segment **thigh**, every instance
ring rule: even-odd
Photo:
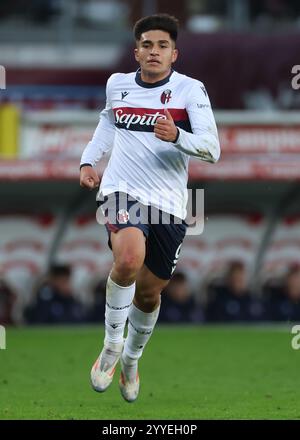
[[[119,230],[110,234],[110,238],[111,246],[114,257],[114,261],[121,260],[123,256],[126,257],[136,258],[140,260],[142,265],[145,258],[145,254],[146,250],[145,241],[146,239],[143,233],[143,231],[136,227],[127,227]]]
[[[142,221],[144,218],[144,213],[139,212],[144,208],[137,201],[131,198],[128,194],[122,193],[111,193],[102,200],[99,204],[105,219],[105,225],[109,238],[108,243],[113,252],[115,258],[119,256],[120,254],[127,255],[137,254],[145,256],[145,240],[149,231],[149,225]],[[133,214],[138,214],[137,216]]]

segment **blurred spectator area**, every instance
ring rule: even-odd
[[[255,263],[266,227],[266,219],[263,214],[259,212],[246,213],[212,213],[206,212],[205,216],[204,231],[200,236],[188,235],[185,240],[185,244],[182,249],[181,253],[181,257],[178,264],[178,268],[186,273],[195,289],[199,288],[199,283],[203,284],[208,284],[211,280],[221,276],[231,261],[238,260],[244,264],[249,274],[255,270]]]
[[[50,264],[49,270],[44,279],[37,288],[30,302],[25,309],[25,314],[27,322],[31,324],[78,324],[84,322],[87,318],[85,306],[79,299],[75,298],[72,287],[71,278],[72,270],[69,264],[56,264]]]
[[[4,279],[3,273],[0,272],[0,325],[11,325],[17,322],[16,312],[15,302],[16,304],[16,295],[14,291],[5,278]]]
[[[284,270],[281,265],[281,272],[280,276],[274,277],[267,280],[263,287],[263,293],[262,298],[266,306],[266,309],[269,319],[273,321],[286,321],[299,322],[300,318],[300,273],[299,258],[298,260],[287,265]]]
[[[200,323],[204,321],[204,313],[201,304],[197,302],[196,297],[191,290],[188,280],[185,274],[177,270],[166,288],[161,295],[161,308],[159,318],[159,322],[171,323],[175,324],[184,323]]]
[[[251,285],[249,282],[246,265],[240,260],[233,260],[227,263],[223,276],[211,280],[207,287],[206,318],[208,322],[253,322],[262,321],[268,319],[267,308],[263,297],[255,296],[251,290]]]
[[[208,164],[192,158],[189,169],[189,189],[204,188],[204,233],[186,236],[177,269],[185,278],[170,292],[169,303],[178,301],[177,295],[186,295],[186,312],[193,308],[193,300],[199,307],[197,315],[201,322],[207,319],[207,306],[224,284],[228,268],[233,261],[243,264],[243,274],[251,300],[247,301],[258,312],[257,298],[263,298],[264,287],[283,278],[288,267],[298,261],[300,256],[299,227],[299,169],[299,126],[300,118],[297,112],[260,113],[252,112],[216,112],[222,150],[221,161],[217,164]],[[98,312],[93,313],[93,304],[97,304],[99,312],[103,307],[103,283],[112,265],[112,255],[108,247],[105,228],[96,222],[95,192],[88,192],[78,186],[78,165],[81,152],[91,136],[99,118],[98,111],[76,110],[21,111],[17,116],[14,108],[2,106],[0,113],[0,127],[13,127],[19,134],[19,145],[14,145],[15,137],[10,137],[14,130],[0,130],[0,151],[3,158],[0,162],[0,196],[2,201],[0,213],[0,263],[4,280],[15,294],[13,319],[22,322],[22,310],[30,303],[53,262],[70,265],[71,271],[70,281],[74,298],[90,310],[85,317],[97,322]],[[235,302],[222,287],[225,310],[227,302]],[[106,155],[97,169],[102,174],[108,159]],[[175,318],[164,316],[167,321]]]
[[[8,213],[2,213],[0,217],[1,232],[0,237],[0,266],[3,279],[9,284],[16,294],[15,308],[14,313],[16,320],[21,320],[22,316],[22,310],[26,304],[30,301],[31,293],[37,280],[43,273],[47,264],[47,259],[48,251],[54,238],[54,234],[57,223],[57,219],[53,214],[48,212],[36,214],[32,213],[25,213],[12,212]]]
[[[287,268],[295,264],[300,263],[300,217],[299,212],[295,213],[295,208],[291,208],[292,212],[289,214],[275,220],[273,227],[272,235],[269,240],[268,246],[263,263],[262,270],[262,283],[264,283],[271,279],[276,279],[284,277]],[[299,203],[299,199],[297,197],[295,201]]]
[[[22,321],[22,310],[32,302],[39,286],[46,275],[55,257],[55,264],[69,265],[71,269],[70,278],[70,288],[75,299],[83,303],[87,306],[93,302],[92,294],[93,286],[100,279],[106,279],[112,264],[112,256],[106,245],[107,238],[105,230],[97,224],[94,215],[77,215],[64,227],[65,217],[62,207],[57,206],[55,211],[35,214],[31,212],[0,214],[0,221],[1,232],[0,237],[0,258],[1,280],[9,285],[15,293],[14,310],[15,321]],[[1,288],[0,297],[4,296],[4,289]],[[63,229],[63,240],[59,240]],[[32,318],[35,322],[38,318]]]
[[[171,7],[167,0],[55,0],[26,2],[22,0],[12,2],[2,0],[0,7],[0,61],[7,71],[7,89],[0,92],[0,102],[13,102],[25,108],[79,108],[98,109],[102,107],[105,94],[105,83],[111,73],[135,71],[137,66],[133,56],[133,43],[132,26],[137,18],[156,11],[172,13],[180,18],[181,28],[178,44],[180,55],[175,67],[179,71],[204,81],[214,108],[221,109],[249,109],[272,110],[300,108],[300,96],[291,86],[293,65],[299,65],[300,27],[300,3],[295,0],[174,0]]]
[[[298,0],[173,0],[172,5],[166,0],[42,0],[44,1],[34,0],[29,3],[24,0],[16,0],[12,2],[2,0],[0,8],[0,18],[2,26],[2,35],[12,38],[11,33],[12,27],[17,25],[25,27],[31,31],[25,38],[29,39],[35,35],[54,38],[54,31],[62,31],[58,37],[64,38],[68,32],[72,33],[71,38],[84,40],[87,36],[97,38],[100,34],[96,31],[110,30],[111,38],[116,38],[116,34],[121,31],[126,31],[139,17],[157,12],[170,12],[179,18],[183,27],[202,32],[209,31],[215,31],[220,28],[233,29],[240,29],[244,27],[267,31],[282,27],[299,27],[300,6]]]
[[[21,41],[22,37],[19,32],[12,35],[13,28],[17,26],[24,30],[28,31],[24,41],[30,41],[37,42],[36,37],[39,37],[39,41],[54,42],[63,43],[66,38],[72,40],[78,41],[92,38],[95,42],[101,34],[101,30],[110,30],[107,35],[113,36],[126,29],[129,23],[129,5],[127,1],[117,0],[33,0],[29,3],[23,0],[16,0],[11,2],[5,0],[1,2],[0,10],[1,34],[7,41]],[[111,29],[112,25],[114,30]]]
[[[243,270],[243,282],[250,301],[262,298],[265,287],[284,278],[288,267],[299,262],[300,245],[299,238],[292,236],[297,233],[296,227],[288,238],[280,243],[281,256],[273,254],[274,264],[270,268],[270,257],[279,236],[284,234],[290,217],[284,217],[278,222],[270,238],[268,235],[273,223],[270,200],[268,208],[259,212],[210,212],[208,205],[205,217],[204,233],[196,236],[188,235],[183,246],[176,273],[184,275],[175,278],[163,303],[172,305],[173,313],[165,310],[164,321],[170,322],[175,321],[178,314],[177,301],[186,304],[178,321],[206,321],[206,316],[203,311],[215,296],[216,292],[225,300],[229,295],[222,286],[228,269],[233,262],[238,262]],[[72,271],[70,282],[74,298],[92,311],[95,303],[99,305],[99,310],[103,308],[103,290],[101,286],[106,279],[112,264],[112,255],[107,245],[107,237],[105,228],[97,223],[95,217],[93,195],[82,194],[83,198],[75,210],[69,206],[63,208],[64,196],[60,201],[56,192],[57,204],[55,211],[36,214],[32,212],[0,214],[1,236],[0,250],[2,278],[12,289],[16,297],[14,319],[22,321],[22,309],[31,303],[52,262],[69,265]],[[72,195],[74,188],[69,187],[70,206],[75,201]],[[215,196],[214,191],[207,191],[207,199]],[[210,319],[218,320],[210,307]],[[220,198],[216,197],[210,204],[220,202]],[[76,212],[86,204],[85,212]],[[244,315],[237,315],[242,321]],[[48,191],[44,185],[43,192]],[[37,201],[37,193],[33,196]],[[241,187],[240,195],[244,192]]]
[[[291,86],[293,65],[300,65],[299,1],[277,0],[175,0],[171,2],[164,0],[95,0],[1,1],[0,5],[0,64],[6,67],[7,88],[0,91],[0,228],[1,308],[7,322],[23,322],[23,308],[28,306],[45,280],[53,263],[70,265],[70,283],[74,299],[85,305],[90,320],[97,321],[104,306],[103,297],[105,282],[112,260],[104,227],[97,224],[95,216],[95,193],[85,191],[78,186],[78,165],[81,152],[92,136],[105,101],[105,83],[111,72],[132,72],[138,67],[133,58],[132,24],[140,17],[157,11],[172,13],[180,18],[182,29],[178,42],[180,56],[175,66],[178,71],[203,81],[208,91],[217,121],[222,151],[220,163],[212,165],[191,158],[189,170],[189,188],[203,188],[205,201],[204,230],[201,235],[187,235],[176,270],[182,274],[170,287],[169,303],[173,302],[173,313],[163,319],[171,322],[178,314],[178,301],[185,297],[187,314],[197,304],[199,322],[207,319],[208,303],[220,294],[225,305],[237,301],[228,294],[228,270],[233,261],[242,264],[244,284],[251,298],[266,300],[280,289],[282,295],[276,310],[267,309],[269,320],[284,309],[283,319],[294,317],[286,303],[286,292],[291,290],[292,303],[296,302],[298,275],[288,271],[299,262],[300,252],[299,190],[300,172],[300,93]],[[108,159],[107,155],[96,168],[101,176]]]
[[[300,109],[300,94],[292,86],[292,81],[297,72],[292,73],[292,68],[299,65],[300,33],[294,33],[262,35],[245,33],[234,34],[230,33],[205,34],[200,35],[183,32],[178,42],[180,55],[175,65],[176,70],[202,81],[207,89],[214,109],[225,109],[229,110],[242,109],[268,111],[291,110]],[[119,46],[113,60],[106,53],[113,54],[113,49],[104,47],[100,44],[94,48],[89,44],[84,50],[89,59],[85,61],[75,49],[74,55],[75,63],[68,58],[73,56],[71,51],[66,56],[63,52],[60,59],[58,47],[53,50],[54,59],[47,55],[47,50],[42,47],[40,57],[37,49],[33,52],[39,57],[35,62],[23,48],[18,55],[18,49],[1,47],[0,42],[1,62],[6,68],[7,88],[0,91],[0,103],[12,102],[26,109],[72,108],[101,109],[104,103],[106,79],[114,72],[134,72],[138,66],[134,59],[133,52],[134,46],[131,39]]]

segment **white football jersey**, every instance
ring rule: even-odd
[[[191,155],[208,162],[216,162],[220,155],[220,149],[216,125],[207,93],[203,84],[199,81],[172,70],[167,78],[153,84],[142,82],[140,70],[128,74],[114,73],[107,82],[106,93],[106,107],[100,114],[100,120],[93,137],[86,147],[82,155],[81,164],[90,164],[94,166],[104,153],[112,149],[109,161],[103,175],[98,195],[101,193],[105,195],[117,191],[124,191],[146,205],[152,205],[183,220],[186,215],[188,168],[189,155]],[[166,118],[164,109],[168,109],[179,131],[179,135],[175,143],[159,140],[154,133],[154,125],[159,117]]]

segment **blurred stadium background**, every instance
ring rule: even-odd
[[[300,64],[300,2],[294,0],[96,0],[0,1],[0,64],[6,68],[6,88],[0,89],[0,272],[0,324],[95,322],[103,319],[105,281],[112,262],[104,227],[99,227],[95,218],[95,195],[80,188],[78,183],[80,154],[93,133],[105,96],[105,83],[111,73],[137,70],[133,55],[132,25],[140,16],[166,11],[180,18],[181,28],[178,44],[180,55],[174,69],[204,81],[216,115],[222,150],[221,161],[216,166],[191,159],[189,187],[205,189],[205,225],[203,235],[186,237],[175,277],[165,295],[161,322],[272,321],[300,321],[300,154],[300,91],[292,87],[293,67]],[[98,166],[101,174],[106,161]]]

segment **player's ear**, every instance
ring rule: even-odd
[[[134,49],[134,53],[136,61],[140,61],[139,60],[138,48],[137,47]]]
[[[178,56],[178,49],[174,49],[173,51],[172,58],[172,63],[173,63],[177,60]]]

